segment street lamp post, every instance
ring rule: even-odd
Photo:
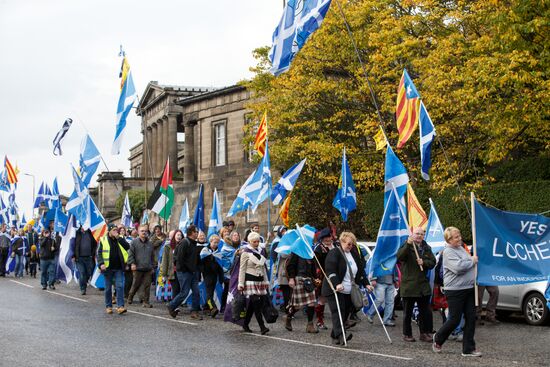
[[[32,211],[32,215],[34,219],[35,210],[34,209],[34,203],[36,198],[35,195],[35,177],[33,174],[27,173],[23,173],[24,175],[32,177],[32,183],[33,187],[32,196],[33,194],[32,203],[33,207]]]

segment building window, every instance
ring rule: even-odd
[[[226,124],[224,120],[220,122],[215,122],[213,126],[214,128],[214,160],[215,166],[222,166],[226,165]]]
[[[223,217],[224,211],[224,194],[223,190],[217,190],[217,191],[219,206]]]
[[[247,218],[247,223],[258,222],[259,222],[259,218],[258,211],[255,212],[257,213],[252,213],[252,210],[249,206],[247,209],[247,215],[246,220]]]
[[[141,166],[136,166],[134,170],[134,177],[138,178],[141,177]]]
[[[246,150],[245,148],[244,157],[244,161],[247,162],[253,162],[253,158],[256,151],[254,149],[254,141],[253,141],[248,144],[248,146]],[[253,123],[253,115],[252,113],[248,113],[244,115],[244,123],[246,127],[249,124]],[[254,130],[254,138],[257,130],[257,126]]]

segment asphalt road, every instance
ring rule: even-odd
[[[327,330],[315,335],[305,333],[305,320],[303,315],[298,315],[293,332],[285,331],[281,320],[270,326],[271,332],[265,336],[260,336],[254,319],[251,324],[254,334],[245,333],[237,326],[218,319],[192,320],[185,313],[175,320],[169,317],[164,306],[155,302],[152,309],[141,308],[139,304],[130,305],[126,315],[107,315],[104,311],[102,292],[92,288],[86,296],[81,296],[76,285],[58,285],[56,291],[43,291],[37,279],[0,278],[0,366],[96,366],[100,365],[119,366],[298,366],[438,366],[550,366],[550,326],[536,327],[527,325],[520,318],[511,318],[496,326],[481,326],[476,329],[477,348],[484,353],[482,358],[465,358],[460,356],[461,344],[453,341],[446,343],[441,354],[433,354],[430,343],[406,343],[401,340],[401,313],[398,312],[397,327],[388,329],[394,344],[389,343],[378,320],[372,326],[364,320],[352,329],[354,335],[347,348],[331,345]],[[440,317],[434,314],[435,326],[440,327]],[[418,330],[413,327],[414,332],[418,337]]]

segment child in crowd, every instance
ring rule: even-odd
[[[36,278],[38,264],[39,262],[39,254],[38,254],[36,245],[32,245],[31,248],[29,260],[30,268],[30,276]]]

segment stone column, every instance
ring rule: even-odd
[[[194,146],[194,126],[196,125],[196,121],[189,121],[185,123],[184,129],[185,133],[184,158],[184,183],[192,183],[195,179],[194,175],[195,171]]]
[[[157,123],[157,137],[156,139],[157,143],[156,148],[157,160],[157,164],[156,177],[160,177],[162,174],[163,167],[165,159],[164,157],[163,159],[163,135],[164,125],[162,121],[163,120],[158,120]]]
[[[165,163],[168,158],[169,146],[169,129],[170,129],[169,125],[169,121],[167,116],[164,116],[162,120],[163,120],[162,125],[163,123],[163,138],[162,142],[163,162],[163,169]]]
[[[167,137],[168,154],[170,161],[170,167],[173,174],[177,174],[177,153],[178,155],[177,146],[177,114],[168,114],[168,118],[167,122],[168,126],[168,139]]]
[[[157,146],[158,126],[156,122],[152,124],[152,137],[150,141],[150,148],[152,160],[151,175],[153,179],[156,177],[157,173],[158,165]]]
[[[143,177],[152,177],[152,173],[151,169],[152,159],[151,151],[152,147],[152,127],[146,127],[144,131],[144,143],[142,153],[143,160],[142,164],[143,170]]]

